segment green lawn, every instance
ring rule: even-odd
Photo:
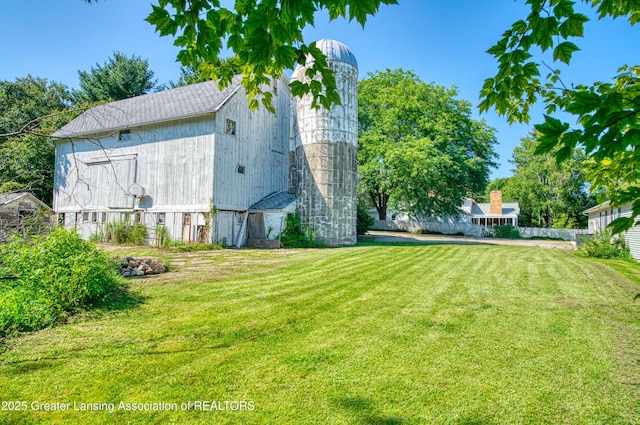
[[[231,250],[171,255],[173,270],[165,275],[129,281],[131,294],[114,308],[83,314],[66,325],[5,341],[0,352],[0,396],[4,409],[17,407],[10,402],[27,402],[26,411],[0,411],[0,424],[88,424],[423,424],[640,424],[638,396],[638,336],[640,329],[640,303],[632,298],[640,289],[640,266],[628,263],[586,260],[566,251],[483,245],[366,246],[316,250]],[[82,403],[114,404],[115,411],[35,411],[39,403],[68,403],[70,408],[82,408]],[[119,402],[130,403],[176,403],[177,411],[118,411]],[[200,401],[224,410],[181,410],[182,405]],[[135,253],[156,256],[165,255],[147,248]]]

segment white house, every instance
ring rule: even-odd
[[[236,76],[228,87],[220,90],[215,82],[210,81],[109,103],[92,108],[53,134],[56,141],[56,154],[53,207],[60,223],[76,229],[86,238],[102,230],[106,223],[116,220],[145,223],[151,240],[158,226],[164,226],[172,240],[215,242],[238,246],[244,245],[248,237],[260,239],[276,237],[281,232],[282,215],[299,208],[303,224],[312,225],[328,245],[355,244],[355,195],[357,142],[357,66],[354,56],[346,46],[333,40],[321,40],[315,44],[326,54],[328,63],[336,72],[338,89],[344,104],[329,109],[310,110],[310,99],[295,100],[290,93],[288,77],[283,76],[264,89],[272,91],[275,114],[262,107],[255,111],[250,110],[240,76]],[[349,153],[349,161],[338,159],[342,152]],[[296,71],[298,75],[306,75],[304,69]]]
[[[509,224],[518,227],[518,217],[520,212],[519,203],[502,203],[502,192],[498,190],[490,191],[490,203],[476,203],[473,199],[469,199],[463,204],[462,209],[465,214],[465,219],[468,224],[480,225],[486,228],[496,225]]]
[[[379,230],[428,231],[446,234],[461,234],[478,237],[483,236],[489,228],[495,225],[509,224],[518,227],[519,203],[502,203],[502,191],[492,191],[490,195],[490,203],[478,203],[469,197],[460,208],[461,215],[457,216],[443,216],[413,217],[408,214],[399,212],[394,213],[388,212],[386,220],[380,221],[376,209],[369,211],[375,222],[372,228]]]
[[[588,216],[588,229],[590,233],[594,233],[601,229],[603,229],[614,220],[621,217],[631,217],[631,203],[626,204],[616,208],[612,208],[609,201],[608,201],[584,211],[583,214]],[[635,225],[629,230],[622,234],[630,249],[632,257],[640,261],[640,220],[636,219]]]

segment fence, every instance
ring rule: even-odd
[[[544,228],[518,227],[518,229],[523,238],[531,238],[535,237],[555,239],[568,240],[578,242],[578,237],[581,235],[586,235],[594,233],[586,229],[566,229]]]
[[[377,219],[371,229],[376,230],[401,231],[414,232],[430,232],[451,235],[461,234],[466,236],[479,237],[486,236],[486,230],[484,226],[462,223],[452,219],[431,218],[426,220],[389,220],[381,221]],[[591,234],[587,229],[565,229],[543,228],[517,227],[522,238],[544,238],[566,240],[577,242],[580,235]]]

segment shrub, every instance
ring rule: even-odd
[[[357,234],[364,235],[373,225],[375,221],[370,215],[366,207],[362,204],[358,202],[357,209]]]
[[[581,239],[585,242],[580,247],[580,252],[585,255],[591,257],[609,259],[620,258],[618,259],[632,260],[632,259],[629,249],[626,245],[624,239],[620,237],[614,237],[612,231],[608,229],[601,229],[592,236],[585,240]]]
[[[91,234],[88,239],[91,242],[95,243],[99,243],[105,240],[105,237],[104,232],[100,231]]]
[[[145,224],[139,223],[135,223],[130,232],[127,239],[127,242],[136,245],[143,245],[146,239],[147,235],[147,229]]]
[[[285,227],[281,234],[280,239],[283,246],[288,247],[300,247],[305,246],[306,237],[304,232],[303,232],[299,214],[297,210],[294,214],[287,214],[285,220]]]
[[[490,232],[490,236],[498,238],[513,239],[517,239],[521,238],[520,232],[519,232],[518,228],[512,225],[508,224],[500,225],[493,226]]]
[[[116,244],[124,244],[143,245],[147,236],[147,226],[141,223],[137,223],[134,225],[129,224],[127,219],[120,219],[107,223],[106,228],[106,234],[105,236],[106,240]]]
[[[323,247],[325,246],[322,240],[316,236],[316,229],[310,226],[302,226],[299,214],[297,210],[294,214],[287,214],[285,221],[285,227],[281,234],[280,240],[283,246],[292,248],[309,247]]]
[[[156,245],[159,247],[165,247],[170,243],[168,229],[163,225],[158,225],[156,228],[155,235]]]
[[[106,224],[106,240],[116,244],[124,244],[127,240],[131,231],[131,227],[124,218],[119,220],[111,221]]]
[[[0,289],[0,336],[17,331],[34,331],[63,321],[66,317],[80,309],[102,301],[123,284],[117,275],[115,262],[111,260],[102,252],[96,249],[95,244],[82,240],[76,232],[58,228],[47,235],[35,236],[27,241],[14,241],[0,247],[0,258],[4,259],[0,266],[0,276],[12,276],[14,279],[2,279],[3,285]]]

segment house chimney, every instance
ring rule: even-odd
[[[502,192],[499,190],[492,190],[490,193],[490,215],[502,215]]]

